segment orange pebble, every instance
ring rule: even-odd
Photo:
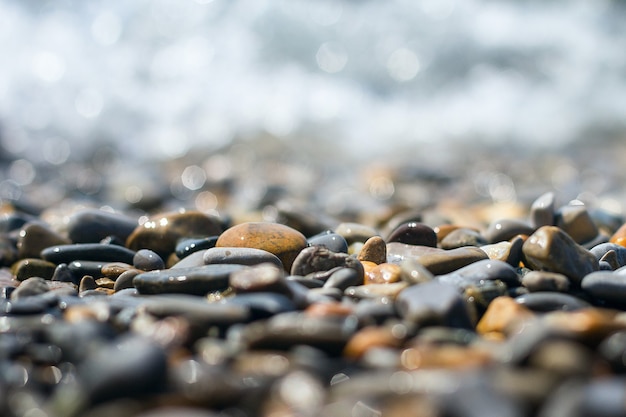
[[[401,280],[401,276],[402,270],[399,265],[387,263],[384,263],[379,265],[367,272],[365,274],[364,284],[380,284],[397,282]]]
[[[616,230],[610,238],[610,242],[613,243],[626,247],[626,223]]]

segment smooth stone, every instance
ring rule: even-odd
[[[410,284],[404,281],[399,282],[380,284],[372,284],[349,287],[344,291],[344,295],[345,295],[351,298],[360,299],[395,299],[402,291],[410,286]]]
[[[437,247],[438,242],[436,233],[432,228],[425,224],[417,222],[409,222],[400,225],[389,234],[385,241],[389,243],[395,242],[419,246]]]
[[[482,280],[471,282],[459,283],[457,287],[470,305],[474,307],[473,311],[479,316],[486,310],[493,300],[501,296],[510,295],[510,288],[502,281],[497,279],[495,280]]]
[[[595,299],[601,300],[621,306],[626,306],[626,276],[610,271],[597,271],[587,275],[582,279],[581,288]]]
[[[291,275],[295,275],[306,276],[313,273],[327,271],[340,267],[346,267],[354,269],[358,272],[362,279],[364,272],[363,266],[359,260],[354,256],[343,253],[338,253],[332,252],[325,247],[317,246],[312,246],[302,250],[294,261],[291,270]]]
[[[357,259],[362,262],[367,261],[377,264],[385,263],[387,258],[386,247],[386,242],[379,236],[373,236],[366,241],[361,249],[358,254]]]
[[[222,226],[217,218],[209,216],[199,211],[185,211],[183,212],[171,212],[163,214],[151,216],[146,222],[136,227],[134,231],[129,235],[126,241],[126,246],[131,250],[136,251],[142,249],[150,249],[157,253],[164,260],[168,258],[170,254],[174,252],[179,241],[184,238],[188,238],[214,236],[219,235],[222,231]]]
[[[402,280],[407,282],[411,284],[418,284],[434,280],[435,276],[419,262],[415,259],[411,258],[408,258],[400,263],[401,271],[401,276]]]
[[[52,281],[66,282],[70,282],[76,284],[79,282],[74,275],[72,271],[67,264],[63,263],[57,265],[51,278]]]
[[[356,331],[357,321],[351,317],[333,316],[310,316],[300,312],[289,312],[274,316],[266,320],[251,323],[243,329],[242,340],[248,348],[257,350],[266,349],[287,350],[300,345],[307,345],[323,351],[332,356],[340,356],[348,341]]]
[[[360,242],[364,243],[370,238],[374,236],[379,236],[378,231],[372,227],[363,224],[352,222],[343,222],[338,225],[334,230],[334,232],[340,235],[347,241],[348,245],[350,245],[356,242]]]
[[[524,221],[516,219],[501,219],[491,223],[483,235],[487,240],[488,243],[495,243],[503,241],[507,241],[518,235],[531,235],[536,229]]]
[[[599,269],[598,261],[592,253],[576,243],[571,237],[556,226],[543,226],[530,236],[524,243],[522,248],[526,266],[535,270],[545,270],[560,273],[567,276],[575,285],[579,285],[584,276]]]
[[[278,266],[274,263],[265,263],[242,269],[232,272],[229,278],[229,285],[236,293],[259,292],[273,292],[290,295],[291,291],[285,280],[285,273],[282,266]]]
[[[278,257],[281,261],[286,271],[290,271],[293,263],[298,255],[308,244],[303,234],[292,228],[278,223],[260,222],[248,222],[239,224],[228,229],[221,234],[216,243],[216,247],[243,247],[261,249],[271,253]]]
[[[131,269],[124,272],[118,276],[115,282],[113,289],[116,292],[126,289],[130,289],[130,288],[134,289],[133,283],[133,279],[139,274],[144,272],[136,269]]]
[[[204,238],[195,238],[183,239],[176,245],[175,252],[179,259],[183,260],[182,259],[191,254],[198,251],[201,251],[215,247],[215,245],[218,239],[218,236],[211,236]]]
[[[581,244],[593,240],[598,234],[598,229],[588,212],[586,207],[582,205],[568,205],[560,208],[557,212],[555,218],[555,226],[559,227],[573,239],[576,243]]]
[[[88,356],[79,367],[82,385],[92,403],[98,403],[123,397],[136,397],[149,394],[155,394],[164,388],[167,380],[167,354],[162,347],[146,338],[130,335],[125,335],[107,344],[101,346]]]
[[[522,285],[531,292],[548,291],[562,292],[565,293],[569,291],[570,287],[570,280],[563,274],[545,271],[531,271],[522,276]]]
[[[252,292],[248,293],[241,293],[229,298],[223,302],[227,304],[233,304],[243,306],[249,308],[251,312],[252,319],[262,319],[270,317],[280,313],[284,313],[296,310],[295,304],[285,295],[273,292]]]
[[[622,330],[610,335],[601,342],[597,349],[597,351],[610,365],[613,371],[618,373],[622,373],[626,372],[626,331]]]
[[[97,287],[96,280],[92,277],[94,276],[86,275],[80,280],[79,288],[79,292],[82,293],[89,290],[95,290],[98,286]]]
[[[363,278],[358,271],[352,268],[347,268],[343,267],[345,268],[340,268],[331,274],[329,278],[324,282],[324,287],[328,287],[337,288],[343,291],[348,288],[352,286],[359,285],[363,284]]]
[[[183,258],[179,260],[169,267],[172,269],[186,268],[195,267],[199,267],[205,265],[204,258],[204,250],[194,252]]]
[[[55,263],[36,258],[27,258],[19,261],[12,265],[11,270],[18,281],[23,281],[31,277],[40,277],[46,279],[51,279],[54,274],[56,267]]]
[[[581,393],[581,402],[579,408],[580,416],[591,416],[614,417],[626,415],[626,380],[621,376],[608,376],[605,378],[599,378],[594,380],[590,380]]]
[[[69,244],[72,243],[69,239],[52,230],[49,226],[40,222],[28,222],[21,228],[17,242],[18,254],[19,258],[36,258],[40,257],[41,251],[50,246]]]
[[[473,327],[470,312],[466,303],[459,293],[457,289],[453,286],[433,281],[422,284],[411,286],[401,291],[397,296],[395,304],[400,316],[407,321],[423,326],[436,325],[442,325],[455,328],[461,328],[472,329]]]
[[[363,284],[380,284],[397,282],[401,280],[402,271],[402,267],[400,265],[388,263],[381,263],[365,274]]]
[[[354,360],[361,359],[370,349],[383,347],[394,348],[398,348],[404,343],[404,337],[398,332],[394,332],[391,326],[368,326],[358,330],[348,341],[343,352],[344,357]]]
[[[102,262],[96,261],[74,261],[68,264],[68,268],[74,276],[74,281],[79,282],[83,276],[88,275],[98,278],[102,277],[102,267],[107,264]]]
[[[447,234],[440,242],[440,247],[447,250],[467,246],[477,246],[479,247],[487,244],[487,240],[476,230],[467,228],[458,228]]]
[[[372,299],[364,299],[358,302],[354,308],[354,313],[359,320],[360,326],[358,327],[363,327],[367,325],[380,325],[391,319],[395,319],[399,318],[397,311],[393,302],[380,302],[380,300]]]
[[[238,247],[216,247],[205,250],[203,257],[204,264],[236,264],[252,266],[266,263],[270,263],[282,268],[284,267],[280,259],[275,255],[265,250],[252,248]]]
[[[611,265],[612,269],[617,269],[626,265],[626,247],[619,245],[615,243],[605,242],[592,247],[589,251],[595,256],[598,261],[605,260]],[[610,253],[609,257],[606,256]]]
[[[484,335],[493,332],[503,334],[510,334],[518,329],[524,323],[535,318],[536,314],[523,305],[517,302],[512,297],[502,296],[494,299],[489,305],[487,309],[479,321],[476,327],[477,332]]]
[[[233,272],[246,267],[245,266],[232,264],[215,264],[198,267],[169,269],[145,272],[134,277],[133,284],[141,294],[182,293],[186,294],[203,295],[209,292],[219,290],[225,290],[228,286],[230,276]]]
[[[421,264],[434,275],[442,275],[456,270],[479,260],[488,259],[487,254],[478,247],[464,247],[448,250],[423,246],[408,245],[401,243],[393,242],[387,244],[387,262],[400,264],[406,259],[413,258]]]
[[[113,280],[117,279],[121,274],[129,270],[138,269],[131,265],[126,263],[118,262],[113,262],[111,263],[103,264],[101,271],[102,275],[109,278]]]
[[[487,254],[490,259],[503,261],[508,263],[514,267],[518,267],[520,262],[522,259],[522,248],[524,241],[523,237],[517,236],[509,241],[505,241],[481,246],[479,247]]]
[[[8,212],[0,213],[0,233],[6,233],[11,232],[17,230],[21,227],[28,222],[37,219],[32,215],[28,214],[17,211]]]
[[[85,209],[70,215],[67,225],[67,234],[70,240],[74,243],[96,243],[110,236],[115,236],[124,242],[138,225],[137,220],[120,213],[115,213],[108,211],[96,209]]]
[[[532,203],[530,210],[530,224],[536,229],[543,226],[551,226],[555,224],[555,199],[556,201],[555,193],[550,191],[543,194]]]
[[[482,281],[499,280],[511,287],[520,286],[520,279],[515,268],[505,262],[496,260],[484,259],[475,262],[450,273],[442,275],[437,275],[435,278],[438,282],[451,285],[460,288],[464,288],[472,284],[477,284]]]
[[[208,329],[214,326],[225,328],[235,324],[245,323],[249,322],[251,318],[250,309],[245,306],[220,302],[210,303],[204,298],[193,295],[181,294],[164,294],[160,295],[152,295],[143,302],[139,309],[148,313],[158,318],[165,318],[173,316],[179,316],[184,318],[193,326],[203,329]]]
[[[146,271],[157,270],[165,268],[165,264],[162,258],[155,252],[149,249],[140,249],[134,254],[132,264],[135,268]]]
[[[19,286],[12,292],[11,296],[11,300],[16,300],[37,295],[43,294],[51,290],[47,283],[48,281],[38,277],[31,277],[21,282]]]
[[[335,233],[331,231],[326,231],[311,237],[307,239],[309,246],[323,246],[334,252],[341,253],[348,253],[348,244],[345,238],[339,234]]]
[[[563,293],[553,292],[533,292],[516,297],[515,301],[533,311],[538,312],[547,312],[560,310],[571,311],[592,307],[588,302],[572,295]]]
[[[79,260],[84,261],[121,262],[132,264],[136,252],[122,246],[96,243],[85,243],[81,244],[59,245],[49,247],[41,251],[41,256],[43,259],[56,264],[64,263],[68,263]]]

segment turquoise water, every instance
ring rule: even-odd
[[[573,141],[622,136],[626,123],[626,32],[623,1],[491,1],[483,0],[373,1],[153,0],[123,1],[32,1],[4,0],[0,2],[0,43],[3,53],[0,68],[0,118],[3,148],[10,154],[59,164],[101,142],[123,146],[126,155],[173,158],[196,146],[217,147],[238,139],[246,140],[264,133],[290,140],[328,140],[370,156],[397,145],[468,142],[556,148]]]

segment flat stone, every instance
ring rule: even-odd
[[[122,246],[96,243],[85,243],[81,244],[57,245],[42,250],[41,257],[46,260],[56,264],[65,263],[69,263],[76,260],[89,261],[116,262],[122,262],[132,264],[136,252]]]
[[[598,229],[585,206],[581,205],[568,205],[560,208],[557,212],[555,218],[555,226],[559,227],[573,239],[576,243],[581,244],[592,240],[598,236]]]
[[[546,292],[535,292],[522,295],[515,298],[515,301],[533,311],[538,312],[542,312],[559,311],[563,310],[570,311],[592,307],[589,303],[582,299],[569,294],[544,291]]]
[[[478,247],[464,247],[448,250],[423,246],[408,245],[401,243],[393,242],[387,244],[387,262],[399,264],[406,259],[414,258],[434,275],[440,275],[448,273],[477,261],[488,258],[487,254]]]
[[[525,259],[526,266],[532,269],[539,270],[545,270],[560,273],[567,276],[575,285],[579,285],[584,276],[599,269],[598,261],[593,254],[575,242],[571,237],[556,226],[543,226],[530,236],[524,243],[522,249]]]
[[[496,260],[484,259],[475,262],[444,275],[438,275],[434,278],[439,282],[455,286],[459,288],[464,288],[472,284],[476,284],[482,281],[488,281],[499,280],[511,287],[520,286],[520,279],[515,268],[505,262]]]
[[[455,328],[463,328],[472,329],[473,327],[469,310],[465,301],[454,286],[433,281],[408,287],[399,293],[395,302],[398,312],[403,319],[421,326],[432,325],[442,325]]]
[[[278,223],[260,222],[248,222],[239,224],[228,229],[221,234],[216,243],[216,247],[244,247],[264,250],[273,254],[280,259],[286,271],[290,271],[293,263],[298,255],[308,244],[304,235],[298,231],[290,227]]]
[[[530,210],[530,225],[536,229],[543,226],[551,226],[555,224],[555,193],[550,191],[543,194],[532,203]]]
[[[245,267],[241,265],[229,264],[215,264],[198,267],[169,269],[157,271],[151,271],[140,274],[134,277],[133,282],[134,287],[142,294],[179,293],[199,295],[204,295],[211,291],[222,290],[228,287],[230,274]]]
[[[507,241],[518,235],[531,235],[535,230],[535,228],[526,222],[518,219],[501,219],[491,223],[483,235],[487,240],[488,243],[495,243],[503,241]]]
[[[387,257],[386,248],[386,242],[379,236],[373,236],[366,241],[360,251],[357,257],[358,261],[367,261],[372,262],[376,264],[380,264],[386,262]]]
[[[197,211],[185,211],[183,212],[173,212],[152,216],[142,224],[136,227],[126,240],[126,246],[131,250],[136,251],[142,249],[150,249],[157,253],[162,259],[166,260],[171,253],[175,252],[176,246],[181,239],[197,237],[201,238],[218,235],[222,232],[222,227],[218,219]]]
[[[124,242],[127,238],[138,226],[137,220],[123,214],[97,209],[82,209],[70,215],[67,224],[67,234],[72,243],[96,243],[110,236],[114,236]]]
[[[393,230],[385,240],[387,243],[395,242],[413,245],[437,247],[437,234],[433,229],[425,224],[417,222],[408,222],[398,226],[397,228]]]
[[[33,221],[24,224],[20,230],[17,244],[18,254],[19,258],[35,258],[40,257],[41,251],[46,248],[51,246],[68,244],[72,243],[69,239],[54,231],[48,226],[40,222]]]
[[[548,291],[562,292],[565,293],[569,291],[570,287],[570,281],[565,275],[558,273],[546,271],[531,271],[522,276],[522,285],[531,292]]]
[[[251,266],[266,263],[271,263],[283,269],[283,265],[280,259],[275,255],[265,250],[253,248],[239,247],[214,247],[204,251],[203,260],[204,264],[234,264],[247,265]]]

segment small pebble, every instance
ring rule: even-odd
[[[149,249],[140,249],[134,254],[132,264],[135,268],[146,271],[157,270],[165,268],[165,264],[162,258],[155,252]]]
[[[386,243],[381,237],[377,236],[373,236],[366,241],[361,249],[358,254],[357,259],[362,262],[367,261],[372,262],[376,264],[380,264],[386,262],[387,257],[386,248]]]

